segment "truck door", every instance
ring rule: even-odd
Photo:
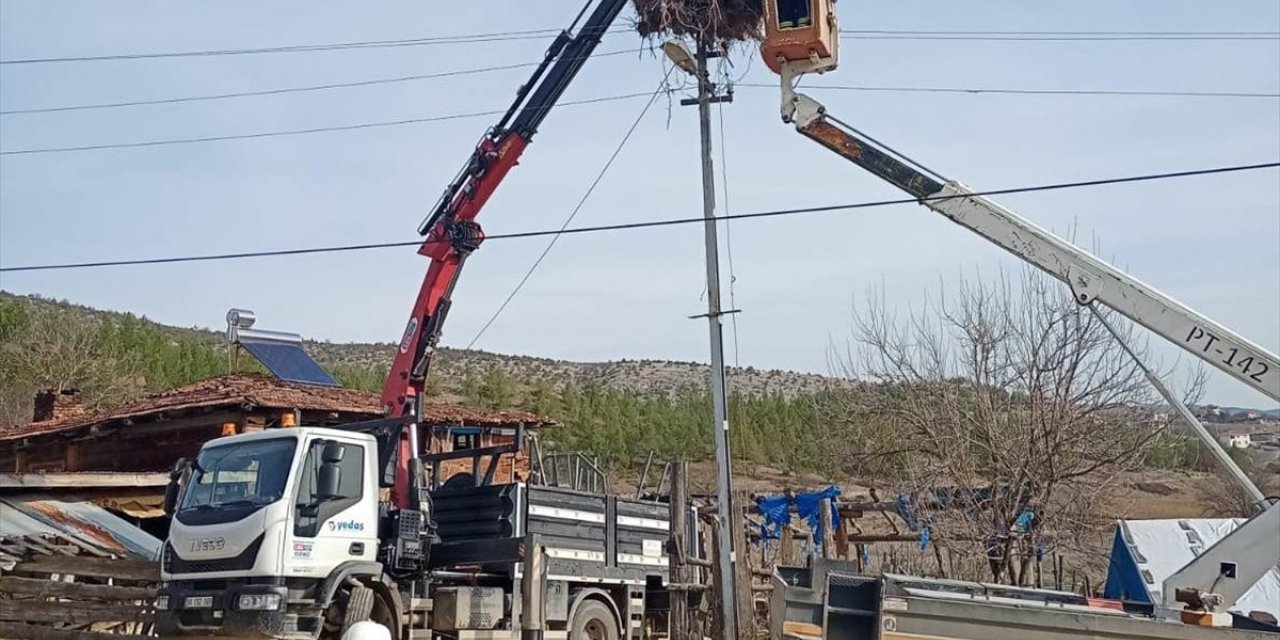
[[[291,532],[287,532],[284,553],[285,575],[324,577],[335,567],[347,561],[370,560],[377,556],[377,487],[375,483],[375,467],[366,456],[373,455],[364,444],[340,441],[327,438],[316,438],[309,442],[298,472]],[[323,485],[326,466],[336,467],[338,474],[337,491],[329,495]]]

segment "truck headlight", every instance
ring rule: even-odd
[[[169,606],[169,595],[162,595],[158,596],[154,599],[154,608],[161,611],[168,610]]]
[[[274,610],[279,608],[280,602],[280,594],[243,594],[238,597],[237,602],[237,608],[240,610]]]

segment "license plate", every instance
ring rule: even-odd
[[[213,596],[199,596],[197,597],[187,597],[184,601],[184,608],[191,609],[205,609],[213,607]]]

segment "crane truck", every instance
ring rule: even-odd
[[[529,144],[545,118],[585,63],[628,0],[589,0],[568,29],[559,34],[499,122],[487,131],[418,229],[424,238],[419,253],[431,260],[397,350],[381,397],[385,418],[338,428],[300,427],[229,436],[206,443],[194,460],[176,465],[164,504],[173,517],[161,560],[162,585],[155,603],[157,627],[163,637],[202,636],[288,639],[336,638],[356,623],[371,620],[389,629],[396,640],[439,637],[486,639],[533,637],[609,640],[638,637],[665,605],[669,525],[667,505],[532,483],[492,484],[492,464],[528,445],[522,430],[511,445],[435,454],[424,453],[418,431],[427,375],[462,267],[485,237],[476,217]],[[464,456],[491,460],[489,473],[474,473],[471,486],[438,487],[437,462]]]
[[[839,33],[834,0],[764,0],[765,37],[759,49],[766,65],[781,78],[781,119],[809,139],[909,194],[924,206],[1066,284],[1080,306],[1102,304],[1274,400],[1280,400],[1280,357],[957,181],[948,180],[878,142],[827,112],[823,104],[794,90],[802,74],[828,72],[838,67]],[[1073,602],[1065,614],[1060,597],[1041,593],[1008,598],[1001,604],[1023,607],[1048,599],[1056,614],[1036,608],[1035,621],[988,608],[1007,594],[994,595],[989,585],[939,584],[899,576],[877,581],[838,575],[828,584],[818,585],[822,571],[809,571],[799,582],[775,576],[775,636],[779,636],[791,606],[784,594],[788,584],[805,583],[809,595],[825,603],[817,619],[831,621],[841,606],[830,604],[840,597],[858,599],[859,622],[868,633],[825,637],[870,638],[953,638],[957,639],[1095,637],[1174,638],[1209,637],[1210,630],[1172,630],[1121,621],[1115,626]],[[1207,443],[1256,503],[1251,518],[1163,582],[1161,602],[1147,613],[1206,626],[1231,626],[1233,619],[1225,611],[1280,561],[1280,500],[1267,500],[1177,399],[1140,363],[1150,379]],[[954,615],[932,610],[939,597],[968,601]],[[913,597],[920,615],[904,613]],[[988,625],[975,620],[985,618],[999,622]]]

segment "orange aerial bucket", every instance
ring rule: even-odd
[[[761,45],[761,53],[767,66],[775,73],[782,73],[782,62],[809,63],[800,65],[808,68],[803,71],[821,71],[835,68],[838,40],[838,29],[834,8],[834,0],[765,0],[765,38]]]

